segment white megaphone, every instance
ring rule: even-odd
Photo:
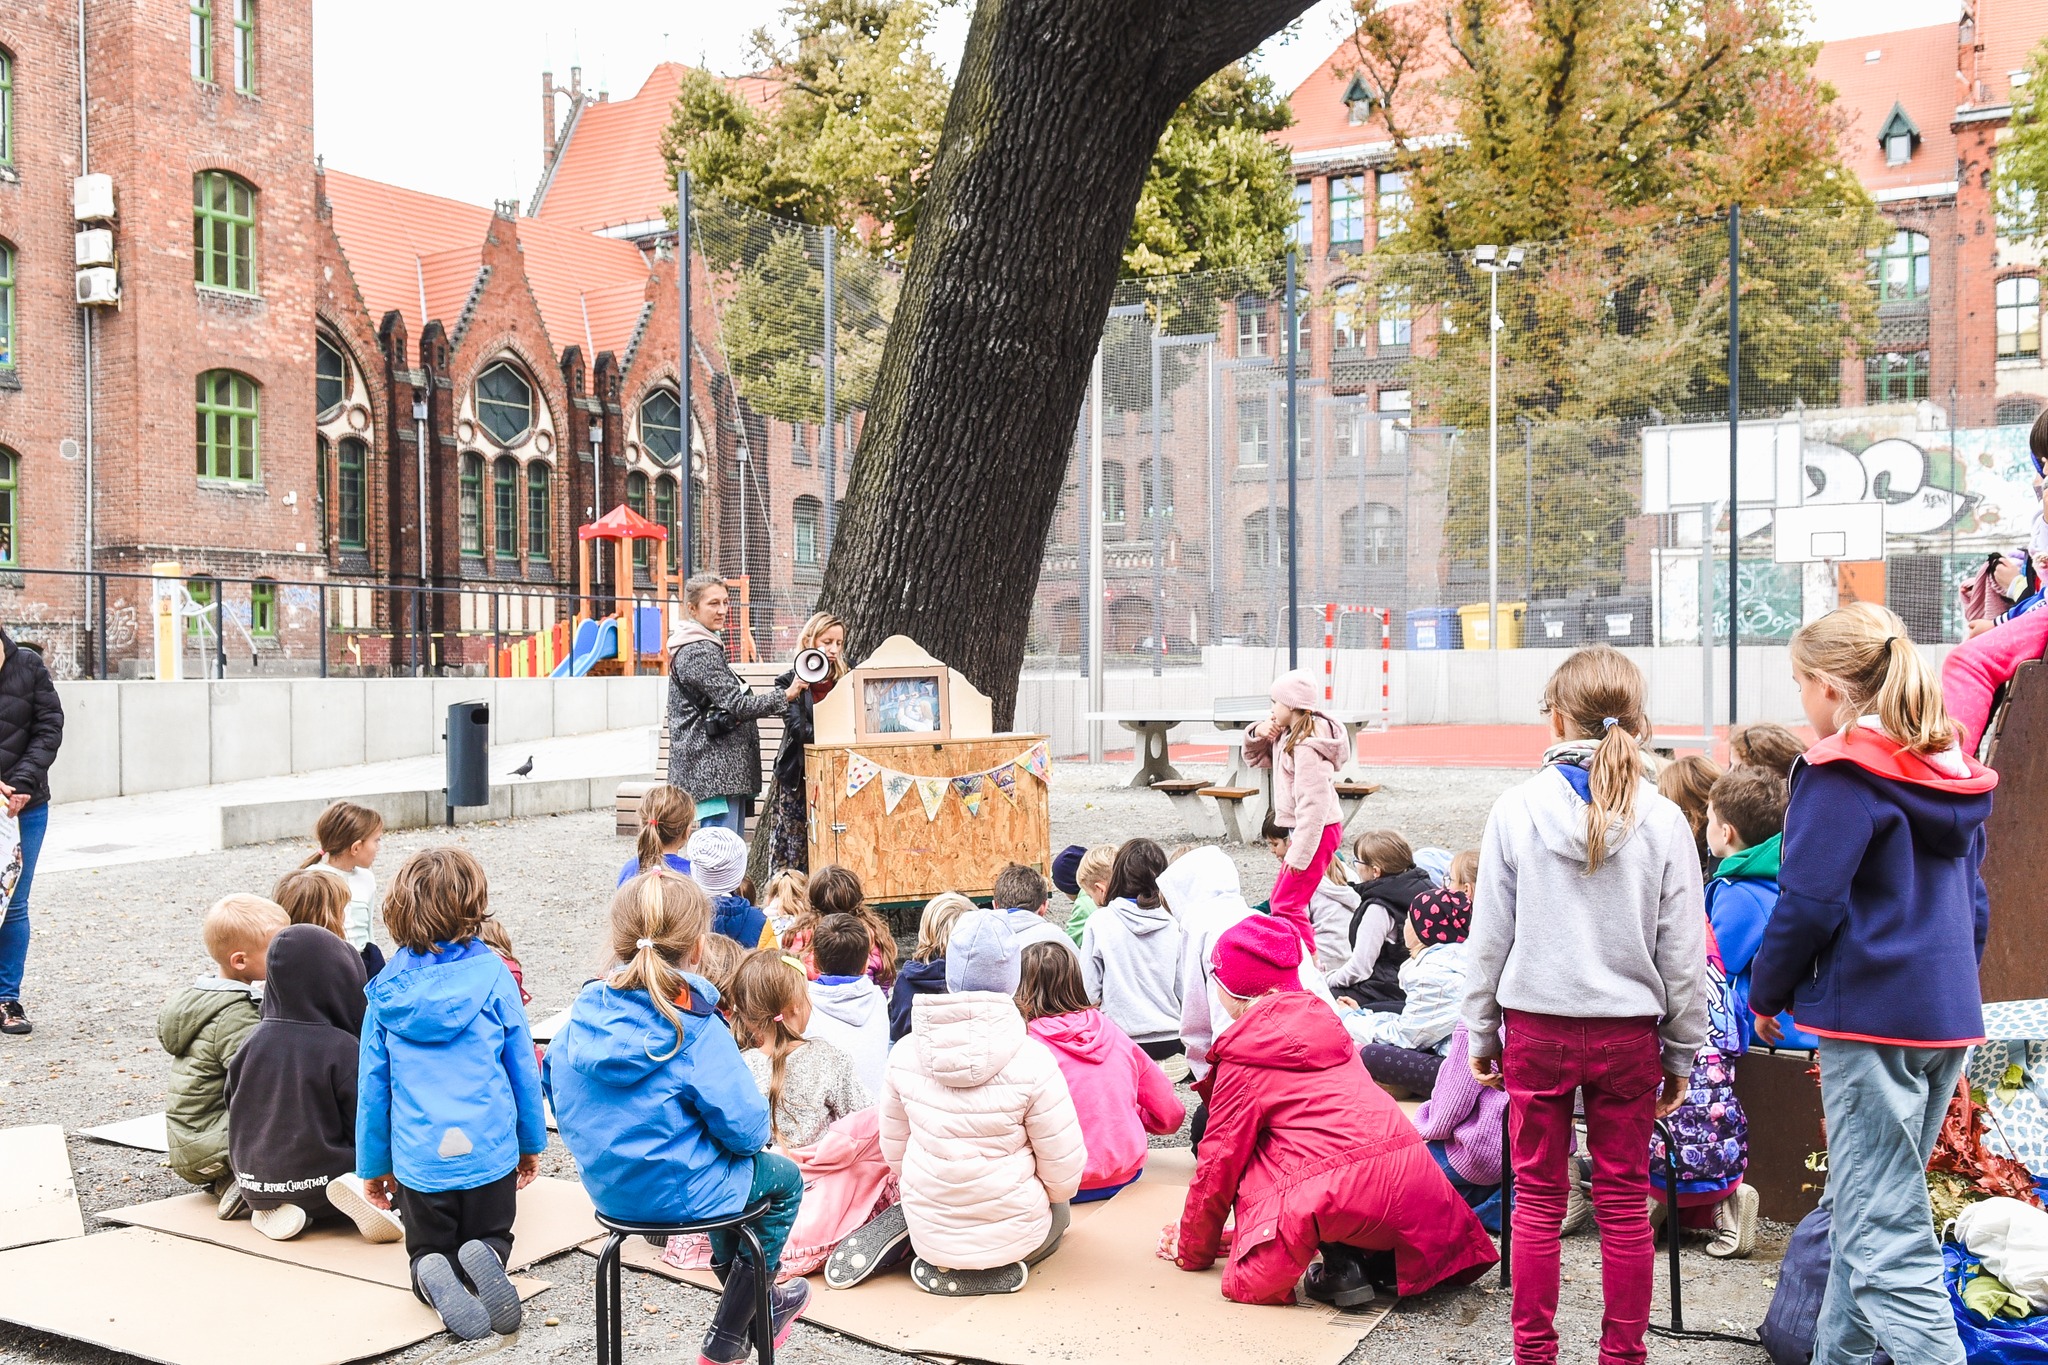
[[[812,647],[797,651],[793,663],[794,673],[797,679],[807,684],[816,684],[831,675],[831,665],[828,656],[820,649]]]

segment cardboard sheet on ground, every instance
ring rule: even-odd
[[[409,1263],[402,1243],[373,1244],[364,1240],[347,1221],[323,1221],[291,1241],[276,1242],[262,1236],[248,1219],[221,1221],[216,1215],[216,1201],[202,1192],[102,1213],[106,1220],[155,1230],[257,1256],[390,1287],[409,1290]],[[578,1183],[543,1177],[519,1193],[511,1269],[515,1271],[574,1248],[599,1231],[588,1199]]]
[[[168,1139],[165,1112],[158,1113],[95,1127],[76,1130],[78,1135],[111,1144],[160,1153],[168,1153]]]
[[[130,1229],[0,1253],[0,1319],[170,1365],[333,1365],[399,1350],[441,1332],[439,1319],[407,1290],[319,1272],[145,1229]],[[539,1281],[517,1279],[522,1299],[549,1287]]]
[[[56,1125],[35,1125],[0,1130],[0,1249],[82,1237],[84,1229],[62,1128]]]

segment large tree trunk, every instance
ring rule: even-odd
[[[1046,533],[1057,501],[1091,364],[1148,164],[1170,116],[1200,82],[1305,10],[1310,0],[980,0],[969,34],[918,231],[852,471],[846,511],[824,578],[822,604],[847,621],[853,658],[898,632],[909,635],[992,697],[999,728],[1011,722]]]

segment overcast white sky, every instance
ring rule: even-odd
[[[568,7],[540,0],[314,0],[316,147],[339,169],[477,203],[515,196],[525,204],[539,176],[541,156],[540,72],[551,68],[565,85],[569,66],[581,65],[585,84],[623,97],[635,91],[662,58],[699,62],[725,74],[748,68],[751,30],[776,21],[782,0],[594,0]],[[1822,40],[1950,21],[1959,13],[1959,0],[1813,0],[1813,36]],[[1259,61],[1283,89],[1291,89],[1327,55],[1351,10],[1348,0],[1317,0],[1290,41],[1270,43]],[[950,69],[963,46],[971,5],[963,0],[941,10],[935,45]]]

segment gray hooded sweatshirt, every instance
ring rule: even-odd
[[[1577,1018],[1658,1018],[1665,1073],[1687,1076],[1706,1035],[1705,914],[1696,845],[1683,813],[1645,781],[1638,788],[1633,825],[1610,824],[1606,858],[1597,873],[1586,872],[1586,802],[1559,767],[1552,765],[1500,797],[1485,826],[1468,949],[1467,990],[1462,1010],[1473,1057],[1498,1056],[1503,1009]]]
[[[1180,973],[1183,934],[1165,904],[1146,909],[1127,897],[1118,897],[1092,915],[1084,927],[1080,950],[1083,978],[1090,998],[1100,1004],[1103,1013],[1137,1043],[1159,1042],[1179,1037],[1182,1007]]]

